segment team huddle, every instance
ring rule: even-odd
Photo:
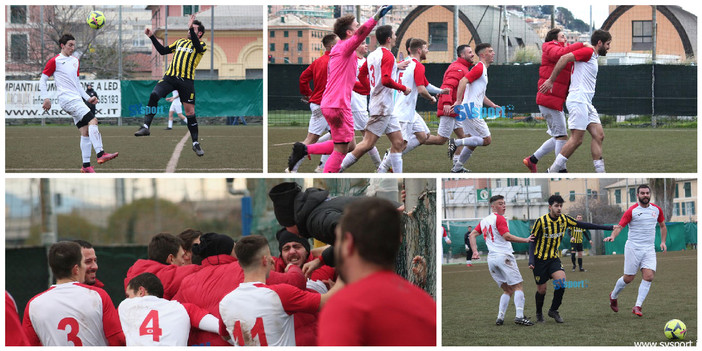
[[[246,236],[236,242],[230,236],[214,233],[201,233],[190,228],[177,236],[166,233],[155,234],[148,246],[148,259],[138,259],[128,271],[124,280],[125,299],[116,307],[96,276],[98,260],[90,243],[62,241],[51,246],[47,260],[56,280],[55,285],[31,299],[25,308],[21,328],[12,332],[27,337],[21,345],[70,346],[235,345],[239,346],[390,345],[436,345],[436,305],[431,296],[395,273],[395,261],[402,239],[400,215],[396,204],[379,198],[365,197],[343,197],[328,199],[326,190],[310,188],[304,192],[294,183],[283,183],[271,190],[276,216],[282,227],[276,235],[280,256],[272,256],[268,240],[260,235]],[[325,240],[327,247],[310,248],[310,237]]]
[[[489,146],[493,140],[485,118],[504,115],[504,109],[490,100],[486,95],[488,80],[488,67],[494,62],[495,52],[488,42],[475,45],[475,52],[467,45],[459,45],[456,50],[458,58],[446,69],[440,89],[429,83],[422,62],[429,50],[427,41],[417,38],[406,39],[407,59],[398,63],[391,51],[396,39],[391,26],[380,26],[374,31],[379,47],[365,57],[368,50],[364,40],[391,6],[382,6],[375,16],[359,27],[352,15],[339,18],[334,25],[334,32],[321,40],[327,52],[309,66],[300,77],[300,92],[312,111],[307,138],[294,144],[285,172],[297,172],[306,155],[323,155],[315,172],[336,173],[349,168],[367,152],[378,173],[394,172],[401,173],[403,169],[403,155],[422,145],[448,145],[448,153],[453,163],[450,173],[470,172],[464,166],[478,146]],[[531,172],[536,172],[538,160],[553,150],[557,157],[547,172],[566,172],[566,162],[581,143],[586,129],[592,136],[592,156],[596,172],[604,172],[602,145],[604,134],[597,112],[592,104],[597,73],[597,59],[608,51],[612,35],[599,29],[592,34],[591,43],[577,43],[566,47],[566,36],[558,29],[552,29],[547,35],[542,50],[542,61],[536,102],[547,123],[550,137],[533,155],[522,160]],[[436,104],[439,123],[437,135],[432,135],[424,120],[416,111],[418,95]],[[382,159],[375,144],[384,133],[392,144]],[[353,131],[361,131],[363,139],[356,145]],[[568,127],[563,112],[564,101],[569,109]],[[310,90],[309,81],[313,81],[314,89]],[[569,140],[567,128],[572,132]],[[472,62],[477,55],[478,63]]]
[[[643,316],[642,305],[649,291],[656,269],[656,254],[655,250],[656,224],[660,225],[661,241],[660,250],[665,252],[667,248],[665,244],[667,233],[663,211],[656,205],[650,202],[650,188],[646,185],[642,185],[637,188],[638,202],[626,211],[618,224],[613,226],[603,226],[582,221],[561,213],[564,200],[558,195],[554,195],[549,198],[549,213],[537,219],[534,224],[529,237],[523,238],[510,234],[504,214],[506,209],[504,197],[500,195],[493,196],[490,200],[492,214],[482,220],[469,235],[474,260],[479,258],[476,241],[477,236],[482,235],[488,248],[488,264],[491,276],[503,291],[500,300],[496,325],[503,325],[510,299],[513,295],[516,311],[515,324],[529,326],[535,323],[524,316],[525,299],[523,289],[523,280],[513,253],[511,242],[529,243],[529,267],[533,272],[537,290],[535,294],[536,312],[536,322],[544,323],[543,308],[548,281],[552,280],[555,289],[551,305],[546,314],[558,323],[565,322],[558,310],[562,303],[566,287],[566,275],[560,260],[560,245],[566,231],[570,228],[574,244],[571,249],[582,253],[582,237],[576,231],[584,229],[612,230],[610,237],[603,238],[605,242],[612,242],[624,227],[629,226],[628,238],[625,245],[624,264],[624,274],[617,281],[609,296],[610,306],[615,313],[619,310],[617,298],[621,292],[634,278],[639,270],[643,278],[638,291],[638,297],[631,312],[639,317]],[[575,271],[575,257],[573,252],[573,271]],[[580,270],[584,272],[580,258]]]

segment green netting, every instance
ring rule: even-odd
[[[464,235],[465,235],[468,226],[472,226],[474,228],[480,222],[476,220],[477,221],[464,221],[460,222],[452,221],[447,225],[449,228],[449,236],[452,242],[450,246],[443,241],[442,242],[444,252],[446,253],[457,254],[465,253]],[[531,225],[531,221],[515,220],[508,220],[508,226],[511,234],[520,237],[527,237],[530,235]],[[517,253],[526,253],[528,250],[528,244],[520,243],[512,243],[513,250]],[[482,235],[476,238],[476,243],[479,251],[487,252],[488,250]]]
[[[688,236],[686,229],[686,224],[681,222],[673,222],[671,223],[666,223],[667,230],[666,245],[668,251],[679,251],[685,249]],[[618,254],[623,254],[626,241],[628,237],[628,225],[620,233],[617,237],[614,242],[605,242],[605,254],[609,255],[615,252]],[[660,227],[656,226],[655,248],[657,252],[660,252],[660,244],[661,240],[660,233]],[[612,233],[609,231],[605,231],[605,237],[608,237]]]
[[[685,223],[686,243],[687,244],[697,244],[697,223],[691,222],[687,223]]]

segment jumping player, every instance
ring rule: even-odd
[[[95,150],[98,164],[102,164],[117,157],[119,153],[117,152],[111,154],[104,151],[101,135],[98,128],[98,121],[94,113],[85,103],[95,104],[99,103],[97,97],[90,97],[83,89],[78,79],[80,62],[78,58],[73,56],[76,46],[75,38],[70,34],[65,34],[58,40],[61,51],[58,55],[50,59],[43,70],[39,84],[40,96],[43,100],[42,106],[43,110],[49,110],[52,104],[48,96],[47,85],[49,77],[53,75],[58,93],[58,103],[64,111],[73,117],[74,123],[81,133],[80,145],[82,160],[81,173],[95,173],[94,168],[90,165],[91,153],[91,147]]]
[[[511,242],[531,243],[534,239],[533,234],[526,238],[517,237],[509,233],[508,225],[504,215],[506,207],[503,195],[495,195],[490,198],[490,203],[493,213],[482,220],[469,236],[470,246],[473,252],[472,258],[477,259],[481,258],[477,249],[476,237],[482,234],[488,248],[488,262],[489,270],[494,280],[502,289],[504,293],[501,295],[496,325],[503,325],[505,313],[508,307],[511,296],[514,295],[514,302],[516,309],[515,325],[533,326],[533,322],[524,316],[524,307],[525,299],[523,291],[522,278],[513,253]]]
[[[166,97],[166,101],[171,102],[170,109],[169,107],[168,126],[164,130],[172,130],[173,124],[173,116],[174,112],[180,119],[182,123],[186,123],[186,117],[182,113],[182,104],[179,98],[178,90],[174,90],[171,97],[167,98]]]
[[[618,312],[618,304],[617,299],[619,294],[635,277],[638,271],[642,272],[642,280],[640,284],[636,303],[632,310],[635,315],[642,317],[641,307],[648,293],[655,275],[656,265],[655,239],[656,235],[656,223],[660,224],[660,248],[662,252],[666,252],[667,229],[663,212],[660,207],[650,202],[651,193],[648,185],[640,185],[637,189],[637,196],[638,202],[626,211],[619,223],[619,228],[615,228],[611,235],[603,240],[607,242],[613,242],[624,226],[629,226],[628,236],[625,247],[624,275],[618,279],[613,290],[610,294],[610,306],[613,311]]]
[[[200,40],[205,32],[205,29],[201,22],[195,19],[195,15],[191,15],[188,23],[189,37],[179,39],[167,47],[163,47],[149,27],[145,29],[145,33],[151,40],[158,53],[162,55],[174,53],[172,60],[164,76],[154,88],[149,98],[148,106],[149,110],[144,119],[144,123],[134,136],[150,136],[150,126],[153,120],[157,106],[159,100],[174,90],[178,90],[185,112],[189,131],[191,135],[193,152],[202,157],[204,153],[198,141],[198,125],[194,109],[195,99],[194,80],[195,70],[206,50],[206,43]]]
[[[557,63],[550,77],[540,86],[539,91],[543,93],[552,90],[554,82],[567,63],[575,61],[570,86],[566,103],[569,113],[568,124],[571,131],[571,136],[563,147],[548,171],[550,173],[567,172],[566,163],[568,159],[582,143],[586,129],[592,136],[591,147],[591,153],[596,173],[605,173],[604,161],[602,157],[602,144],[604,137],[604,133],[598,113],[592,104],[592,99],[595,93],[596,80],[598,71],[598,57],[607,55],[612,39],[611,34],[603,30],[595,30],[591,37],[591,43],[593,47],[584,47],[562,56]]]

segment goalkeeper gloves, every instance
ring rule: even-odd
[[[375,15],[374,18],[376,22],[378,21],[384,16],[391,10],[393,6],[391,5],[384,5],[380,7],[378,11]]]

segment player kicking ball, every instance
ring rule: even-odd
[[[82,164],[81,173],[96,173],[90,163],[92,148],[96,151],[98,164],[102,164],[117,157],[119,153],[108,153],[104,151],[101,135],[98,128],[98,121],[94,114],[84,101],[94,105],[98,103],[97,97],[90,97],[83,89],[78,79],[79,71],[79,59],[73,56],[76,46],[75,38],[70,34],[65,34],[59,39],[60,53],[48,61],[42,73],[39,84],[40,95],[43,99],[42,108],[48,111],[52,105],[47,92],[47,84],[49,77],[53,75],[58,93],[58,103],[64,111],[73,117],[74,123],[79,130],[81,135],[80,146],[82,158]]]

